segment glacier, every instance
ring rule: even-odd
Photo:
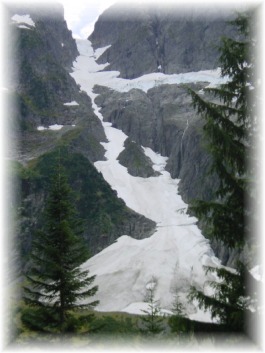
[[[95,283],[99,288],[95,298],[101,301],[96,310],[103,311],[123,311],[133,313],[139,313],[147,307],[144,300],[148,286],[155,278],[155,300],[159,301],[162,311],[171,313],[175,295],[178,295],[180,302],[184,305],[187,317],[203,321],[211,321],[210,313],[199,310],[197,303],[188,302],[187,297],[191,285],[209,294],[213,292],[207,281],[218,280],[214,274],[205,274],[204,266],[220,267],[221,263],[219,259],[215,257],[208,240],[203,236],[196,224],[197,218],[187,215],[187,206],[178,193],[178,179],[172,179],[170,175],[165,169],[167,158],[162,156],[143,146],[146,155],[151,158],[154,170],[159,171],[159,176],[144,178],[131,176],[125,167],[119,164],[117,157],[124,148],[124,142],[127,137],[122,131],[112,127],[111,123],[105,122],[95,101],[97,95],[93,91],[94,85],[101,85],[122,92],[135,88],[141,89],[145,91],[157,85],[202,81],[208,82],[211,86],[222,82],[219,70],[202,71],[176,75],[166,75],[159,73],[148,74],[132,80],[118,78],[119,72],[107,71],[102,71],[108,64],[97,64],[96,60],[108,47],[102,48],[94,51],[91,44],[88,40],[77,40],[79,55],[73,65],[73,71],[71,75],[84,91],[90,96],[95,113],[102,122],[108,141],[102,144],[106,151],[105,156],[107,160],[95,162],[96,169],[102,173],[104,178],[131,209],[155,221],[157,225],[155,233],[149,238],[138,240],[126,235],[119,237],[116,242],[91,258],[82,265],[82,269],[88,269],[91,275],[96,275]]]

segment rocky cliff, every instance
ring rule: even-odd
[[[234,13],[227,8],[207,7],[193,8],[185,7],[180,9],[177,5],[167,6],[154,6],[140,5],[136,7],[128,6],[114,5],[100,16],[95,26],[95,30],[89,38],[95,48],[111,45],[98,60],[99,63],[106,63],[110,64],[103,70],[118,70],[121,77],[130,79],[154,72],[159,72],[167,74],[190,72],[217,68],[219,55],[218,48],[222,36],[235,37],[234,29],[226,22],[233,18]],[[179,191],[185,202],[189,204],[195,199],[210,200],[218,185],[218,179],[214,176],[209,177],[208,173],[211,165],[211,157],[208,153],[206,144],[202,137],[203,121],[192,108],[191,99],[187,93],[186,85],[159,85],[146,92],[134,89],[126,93],[121,93],[101,87],[96,87],[95,92],[99,94],[96,100],[106,121],[112,122],[114,126],[122,130],[134,141],[140,145],[150,148],[168,157],[167,168],[173,178],[180,178]],[[214,242],[213,246],[216,253],[225,263],[232,264],[236,256],[220,244]],[[199,82],[188,85],[199,93],[208,83],[206,82]]]
[[[156,227],[154,222],[128,209],[93,166],[94,161],[104,160],[105,151],[101,143],[107,140],[103,129],[92,108],[91,100],[70,75],[72,64],[78,54],[78,50],[64,19],[62,6],[56,4],[54,8],[49,6],[42,8],[9,6],[9,16],[14,38],[13,64],[19,73],[10,80],[8,94],[12,103],[9,110],[12,122],[10,131],[11,139],[18,141],[9,152],[9,158],[16,161],[12,168],[16,176],[19,191],[20,233],[19,243],[24,259],[30,250],[32,234],[42,223],[42,212],[47,193],[47,187],[56,155],[60,149],[70,182],[77,195],[76,204],[85,226],[84,236],[93,254],[112,243],[121,235],[126,234],[138,238],[150,236]],[[178,189],[185,202],[189,203],[196,198],[210,199],[219,181],[207,175],[211,161],[202,139],[202,122],[193,109],[185,84],[169,84],[154,87],[146,92],[137,88],[123,93],[100,86],[93,87],[97,95],[96,102],[101,109],[104,119],[123,131],[129,136],[118,158],[119,162],[127,168],[131,175],[144,177],[155,176],[151,160],[144,154],[141,146],[148,147],[168,158],[167,169],[172,177],[181,179]],[[111,45],[97,61],[110,64],[104,70],[119,70],[122,77],[131,78],[152,72],[175,73],[216,68],[218,63],[218,52],[213,44],[217,45],[221,35],[232,33],[225,21],[231,14],[191,11],[176,12],[168,8],[138,7],[133,9],[120,7],[115,5],[101,15],[90,38],[95,48]],[[228,263],[231,256],[218,243],[215,251]],[[209,83],[199,82],[188,85],[198,92]],[[18,21],[14,15],[30,16],[31,24]]]
[[[9,8],[14,43],[13,57],[9,59],[17,69],[17,75],[11,83],[10,95],[14,97],[17,103],[12,129],[20,138],[14,157],[23,163],[55,147],[61,137],[65,138],[70,143],[72,148],[86,154],[90,161],[94,161],[103,158],[104,150],[100,144],[105,139],[104,132],[92,109],[89,97],[81,91],[69,73],[73,61],[78,54],[76,44],[71,35],[64,20],[62,6],[55,6],[54,11],[47,7],[35,8],[29,7]],[[58,124],[64,126],[58,133],[51,132],[47,127]],[[23,24],[23,17],[30,15],[33,25]],[[38,131],[40,126],[48,131]],[[21,20],[17,23],[16,16],[20,16]],[[68,104],[75,101],[74,105]]]
[[[116,70],[120,72],[120,76],[126,78],[134,78],[152,72],[162,72],[168,74],[212,69],[218,67],[218,46],[222,35],[233,35],[232,29],[228,27],[226,21],[233,16],[231,11],[226,10],[222,7],[214,6],[207,6],[187,7],[176,3],[168,5],[156,4],[149,5],[145,4],[133,6],[118,4],[112,6],[100,16],[95,26],[95,30],[89,38],[93,44],[95,48],[112,45],[98,60],[99,63],[110,63],[104,70]]]
[[[167,74],[212,69],[218,67],[218,46],[223,35],[234,36],[233,28],[226,23],[234,16],[232,11],[223,7],[203,7],[195,8],[172,5],[168,6],[158,5],[143,5],[133,6],[117,4],[112,6],[100,16],[95,26],[95,30],[89,38],[95,48],[111,45],[97,61],[110,64],[104,70],[119,70],[122,77],[131,78],[152,72],[162,72]],[[99,94],[96,101],[102,108],[102,112],[105,119],[124,131],[131,139],[168,157],[167,170],[171,172],[172,177],[181,179],[179,190],[184,200],[189,204],[194,198],[210,199],[219,182],[214,178],[209,178],[207,174],[211,163],[211,159],[202,140],[202,130],[203,122],[193,109],[185,85],[163,85],[152,88],[146,92],[139,90],[131,90],[125,94],[99,87],[94,90]],[[198,92],[207,85],[206,81],[188,85]]]
[[[202,137],[203,121],[193,109],[186,85],[179,85],[163,85],[155,87],[145,92],[141,90],[132,90],[122,93],[103,87],[96,86],[95,90],[98,94],[96,101],[101,108],[104,119],[123,131],[134,141],[139,145],[150,148],[168,158],[166,169],[170,172],[172,177],[180,179],[178,190],[185,202],[190,205],[195,199],[212,200],[214,191],[218,188],[218,177],[209,174],[211,163],[211,157],[207,150],[207,144]],[[219,242],[213,241],[212,246],[217,256],[226,264],[233,266],[238,258],[238,253],[234,251],[232,253]],[[201,82],[188,85],[198,93],[209,83]],[[143,176],[142,172],[135,168],[130,168],[133,164],[125,164],[132,175]],[[205,234],[205,228],[204,224],[198,224]]]
[[[202,142],[202,120],[194,111],[191,104],[191,98],[187,93],[187,88],[183,85],[162,85],[149,90],[146,93],[140,90],[131,90],[126,93],[122,93],[98,86],[95,91],[99,94],[95,101],[102,107],[101,111],[105,120],[110,122],[115,126],[123,131],[135,142],[145,147],[149,147],[163,155],[168,157],[167,168],[173,178],[180,178],[179,190],[185,202],[189,203],[195,198],[210,199],[213,191],[218,184],[217,179],[206,177],[207,171],[209,170],[211,158]],[[198,92],[207,84],[205,83],[189,84],[189,86]]]

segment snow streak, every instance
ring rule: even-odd
[[[104,49],[94,52],[90,42],[83,40],[77,40],[78,48],[80,55],[74,64],[72,76],[81,87],[91,98],[94,112],[102,122],[108,141],[104,144],[106,161],[99,161],[95,163],[96,168],[102,173],[105,179],[131,209],[155,221],[157,225],[156,231],[150,238],[137,240],[127,235],[123,235],[114,243],[90,259],[84,264],[84,268],[89,269],[91,274],[96,274],[96,284],[100,287],[96,298],[100,300],[98,310],[109,311],[124,311],[137,313],[146,307],[144,300],[148,284],[154,277],[156,281],[155,300],[159,300],[162,308],[170,313],[176,292],[186,308],[187,316],[206,321],[210,321],[210,314],[200,312],[196,305],[187,304],[187,294],[192,284],[202,289],[206,286],[206,280],[215,279],[211,273],[206,279],[203,265],[219,266],[220,262],[214,255],[208,242],[195,224],[197,220],[186,213],[187,207],[178,193],[178,186],[179,180],[173,179],[165,169],[167,158],[155,153],[149,148],[144,148],[146,155],[150,157],[154,164],[154,170],[160,171],[160,176],[145,178],[131,176],[125,167],[121,166],[117,158],[119,154],[124,148],[124,142],[127,137],[123,132],[112,127],[110,123],[103,122],[103,118],[98,107],[95,102],[96,94],[92,91],[95,84],[109,87],[120,92],[128,91],[133,88],[138,88],[146,91],[156,85],[165,83],[172,84],[187,82],[206,81],[212,84],[220,82],[218,71],[207,71],[177,75],[166,75],[158,73],[146,75],[134,80],[127,80],[118,78],[118,72],[100,72],[107,64],[99,65],[95,62],[98,55],[103,53]]]

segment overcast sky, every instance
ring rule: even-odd
[[[65,20],[67,21],[68,29],[72,30],[74,38],[87,38],[92,32],[94,28],[94,24],[99,16],[102,12],[113,4],[117,2],[117,0],[87,0],[83,1],[77,0],[59,0],[59,2],[63,4],[65,13]]]
[[[94,28],[94,25],[98,17],[102,12],[115,3],[120,2],[125,2],[137,5],[137,3],[149,2],[159,2],[163,4],[165,3],[176,2],[184,4],[191,3],[191,4],[195,3],[204,5],[208,3],[212,5],[213,4],[211,0],[56,0],[63,4],[65,11],[65,18],[68,24],[68,28],[72,30],[74,38],[87,38],[92,32]],[[215,3],[225,5],[223,4],[230,5],[241,5],[242,3],[246,3],[250,4],[257,1],[246,0],[242,1],[243,0],[216,0]]]

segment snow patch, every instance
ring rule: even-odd
[[[25,25],[25,24],[30,26],[35,27],[35,23],[34,22],[31,18],[29,14],[23,15],[14,14],[16,15],[12,16],[11,20],[16,23],[20,25]],[[28,30],[28,27],[24,26],[19,26],[22,28],[27,28]]]
[[[65,126],[70,126],[74,127],[77,125],[72,124],[74,125],[63,125],[53,124],[55,125],[51,125],[47,127],[42,126],[38,126],[37,129],[38,131],[51,130],[56,131],[61,129]]]
[[[49,128],[51,130],[59,130],[63,128],[65,126],[63,125],[53,124],[55,125],[50,125]]]
[[[111,47],[111,45],[107,45],[109,46],[104,46],[106,47],[96,49],[94,55],[96,61],[105,51]]]
[[[27,29],[27,30],[31,30],[31,28],[26,25],[18,25],[18,28]]]
[[[73,101],[71,102],[64,103],[65,106],[76,106],[80,104],[75,101]]]
[[[131,314],[142,315],[146,315],[151,311],[150,308],[150,304],[146,302],[136,302],[130,304],[125,308],[121,311],[126,312]],[[169,310],[163,309],[161,309],[161,316],[168,316],[173,315],[173,312]]]
[[[213,320],[211,317],[211,312],[209,310],[205,311],[201,310],[202,309],[197,309],[197,311],[195,313],[191,314],[188,315],[189,319],[198,321],[203,322],[213,322],[217,323],[217,320]],[[198,306],[198,303],[195,305]]]
[[[37,129],[39,131],[43,131],[49,129],[47,128],[42,126],[38,126]]]
[[[258,281],[264,282],[264,275],[262,266],[258,265],[254,267],[249,271],[252,276]]]
[[[148,314],[142,311],[148,311],[149,307],[149,304],[145,302],[135,302],[130,304],[122,310],[120,311],[125,312],[132,314],[141,315],[146,315]]]
[[[168,158],[168,157],[161,156],[159,153],[155,153],[152,149],[144,147],[143,147],[145,155],[150,158],[153,164],[152,167],[154,171],[161,172],[165,169]],[[176,182],[178,183],[178,181],[176,178]]]

